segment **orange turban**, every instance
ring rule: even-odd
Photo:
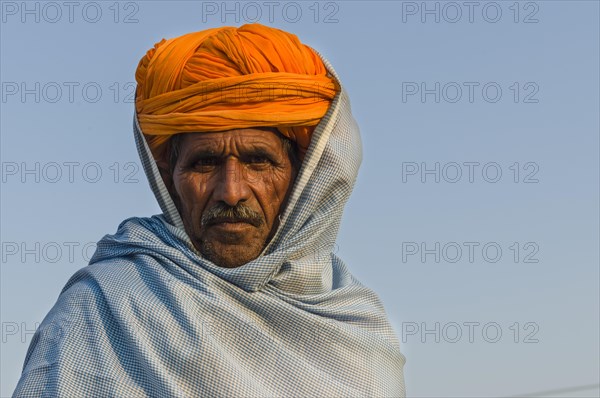
[[[302,157],[309,146],[312,132],[326,112],[339,87],[329,75],[321,59],[313,49],[301,43],[295,35],[259,24],[249,24],[239,27],[221,27],[188,34],[172,39],[159,41],[140,61],[137,70],[136,110],[140,125],[155,159],[165,159],[169,138],[175,134],[189,132],[211,132],[254,127],[275,127],[284,135],[297,143]]]

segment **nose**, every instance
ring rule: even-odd
[[[237,205],[241,201],[246,201],[250,196],[251,191],[243,172],[243,165],[235,158],[229,156],[223,165],[220,172],[217,176],[218,180],[217,179],[214,195],[214,199],[225,203],[232,207]]]

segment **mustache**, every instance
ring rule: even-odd
[[[261,214],[253,210],[248,206],[242,203],[240,203],[233,207],[221,202],[219,202],[203,213],[201,217],[201,225],[202,227],[221,222],[245,222],[257,227],[262,226],[265,222]]]

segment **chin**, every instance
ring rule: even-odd
[[[214,264],[222,268],[237,268],[253,260],[254,258],[247,260],[241,260],[238,258],[221,258],[217,259],[211,260]]]
[[[260,250],[254,250],[249,247],[249,244],[231,245],[225,245],[221,243],[216,244],[211,241],[202,241],[199,245],[195,245],[202,255],[216,265],[223,268],[237,268],[257,258],[260,254]]]

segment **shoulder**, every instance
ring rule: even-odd
[[[113,344],[117,341],[125,341],[120,325],[123,321],[119,309],[121,298],[132,295],[122,287],[127,286],[127,265],[108,262],[83,268],[75,273],[66,284],[54,305],[35,332],[27,352],[21,377],[15,391],[14,396],[70,396],[85,396],[86,387],[97,384],[96,388],[101,388],[100,383],[108,383],[119,384],[121,390],[127,384],[118,372],[108,378],[104,377],[105,373],[118,368],[112,357]],[[114,291],[105,289],[105,282],[111,282],[115,287]],[[112,276],[107,278],[103,275],[106,271]],[[116,293],[121,288],[121,294]]]
[[[142,253],[137,254],[133,253],[131,255],[98,261],[79,270],[71,276],[63,288],[59,296],[59,300],[68,301],[71,305],[82,306],[98,306],[102,303],[116,305],[120,302],[130,300],[134,297],[145,295],[158,288],[162,279],[168,279],[169,274],[160,263],[153,258]]]

